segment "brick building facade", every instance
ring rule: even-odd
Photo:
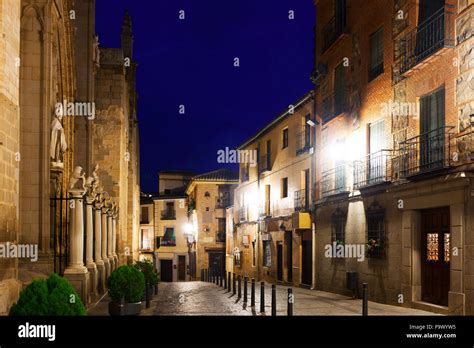
[[[315,67],[312,76],[316,86],[316,107],[318,120],[316,149],[315,216],[317,240],[316,288],[352,295],[347,286],[347,272],[357,272],[359,288],[364,281],[369,284],[370,300],[452,314],[472,314],[474,301],[471,269],[474,259],[471,254],[473,211],[473,188],[472,165],[473,156],[472,109],[472,32],[474,7],[470,1],[397,1],[315,0],[317,16]],[[327,253],[328,247],[364,246],[364,258]]]

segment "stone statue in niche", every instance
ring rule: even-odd
[[[69,182],[69,190],[71,191],[78,190],[82,191],[86,191],[86,182],[85,173],[82,167],[78,166],[77,166],[71,175]],[[78,182],[81,181],[82,183],[78,188]]]
[[[93,55],[93,61],[96,67],[100,67],[100,47],[99,38],[97,35],[94,37],[93,46],[93,51],[92,49]]]
[[[51,124],[51,134],[50,155],[53,167],[63,168],[64,164],[63,163],[63,157],[68,147],[66,140],[65,132],[62,123],[62,115],[55,115]]]

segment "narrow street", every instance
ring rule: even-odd
[[[248,301],[245,307],[243,303],[243,288],[241,299],[224,289],[212,283],[200,282],[178,282],[174,283],[160,283],[159,288],[159,295],[155,297],[151,308],[143,311],[141,315],[158,315],[162,316],[173,315],[237,315],[241,316],[260,315],[260,283],[256,284],[256,291],[255,308],[250,307],[250,295],[251,285],[248,286]],[[362,301],[335,294],[324,292],[298,288],[294,288],[294,315],[361,315]],[[369,315],[434,315],[429,312],[369,302]],[[287,287],[277,285],[277,315],[282,316],[287,315]],[[265,290],[265,315],[271,315],[271,286],[267,284]]]

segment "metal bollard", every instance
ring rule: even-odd
[[[223,278],[222,274],[219,274],[219,286],[222,287],[223,287]]]
[[[261,282],[260,299],[260,312],[263,313],[265,312],[265,286],[264,282]]]
[[[364,316],[368,316],[368,283],[363,283],[363,302],[362,315]]]
[[[293,316],[293,301],[294,303],[293,290],[290,288],[288,288],[288,300],[287,298],[288,303],[287,310],[288,316]]]
[[[226,289],[227,289],[227,279],[226,272],[224,272],[223,279],[223,288]]]
[[[238,297],[240,300],[242,293],[242,288],[241,275],[239,275],[238,278]]]
[[[228,272],[227,283],[227,292],[231,292],[231,272]]]
[[[233,274],[233,295],[237,294],[236,293],[236,276],[234,272]]]
[[[252,278],[251,283],[251,307],[255,307],[255,280],[256,279]]]
[[[271,304],[272,302],[271,314],[272,316],[276,316],[276,285],[273,284],[272,287],[272,295]]]
[[[244,298],[243,300],[245,305],[247,303],[248,297],[248,278],[246,275],[244,278]]]

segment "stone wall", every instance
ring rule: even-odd
[[[0,133],[0,191],[0,243],[18,241],[19,225],[18,227],[19,205],[18,197],[19,183],[18,178],[19,164],[15,155],[19,150],[19,122],[20,118],[19,107],[19,69],[17,65],[20,54],[20,16],[21,4],[16,0],[0,0]],[[18,265],[16,260],[10,260],[0,259],[0,266],[1,271],[0,278],[0,315],[7,314],[12,303],[18,299],[19,291],[21,286],[17,279],[18,273]],[[11,30],[15,27],[19,30]]]

